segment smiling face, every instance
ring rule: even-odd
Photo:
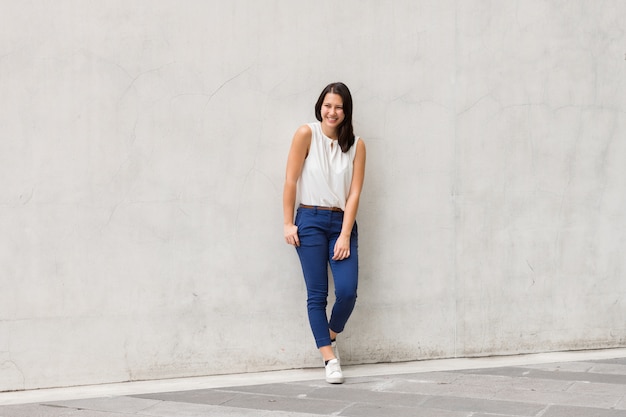
[[[336,134],[337,129],[345,119],[345,116],[343,106],[343,100],[340,95],[332,93],[327,93],[323,100],[320,112],[322,120],[321,121],[326,135],[332,137]]]

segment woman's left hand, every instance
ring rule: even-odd
[[[340,235],[337,240],[334,247],[334,253],[332,259],[336,261],[345,259],[350,256],[350,235]]]

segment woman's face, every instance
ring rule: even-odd
[[[343,107],[343,101],[340,95],[332,93],[327,93],[323,101],[320,112],[322,117],[322,123],[328,127],[334,129],[338,128],[345,118]]]

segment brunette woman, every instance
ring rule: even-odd
[[[285,242],[296,248],[301,263],[307,290],[307,303],[309,322],[318,348],[325,363],[326,381],[330,383],[343,383],[344,379],[336,346],[336,338],[343,330],[354,308],[357,296],[358,274],[358,235],[356,217],[365,173],[366,148],[362,139],[354,135],[352,123],[352,97],[346,85],[338,82],[330,84],[322,91],[315,106],[316,122],[303,125],[295,132],[288,157],[283,197]],[[331,268],[335,289],[335,302],[329,319],[326,312],[328,293],[328,264]]]

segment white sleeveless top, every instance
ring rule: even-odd
[[[307,205],[331,207],[337,207],[345,210],[346,202],[352,179],[354,159],[359,138],[357,136],[353,145],[346,153],[342,152],[336,140],[329,139],[323,132],[319,122],[308,124],[312,132],[311,145],[303,166],[302,173],[298,183],[299,203]]]

